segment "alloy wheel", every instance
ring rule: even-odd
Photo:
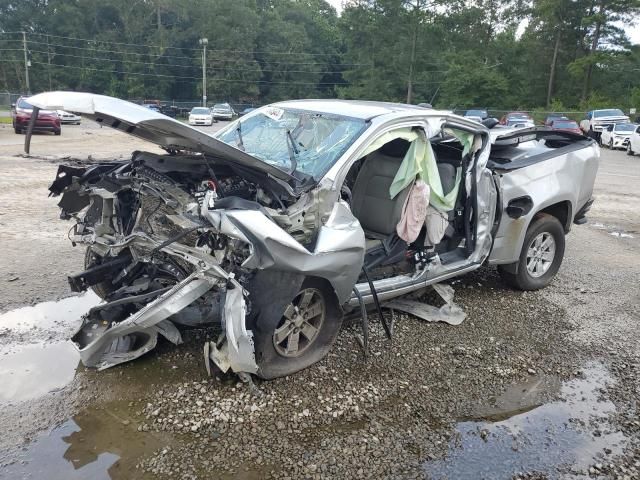
[[[526,266],[528,272],[533,278],[538,278],[544,275],[550,268],[555,258],[556,244],[554,237],[548,232],[542,232],[533,239],[529,246],[527,251]]]
[[[313,288],[307,288],[302,290],[286,308],[283,316],[273,334],[273,344],[278,354],[285,357],[297,357],[304,353],[316,340],[325,320],[326,312],[324,296],[320,290]]]

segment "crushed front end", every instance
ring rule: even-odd
[[[217,203],[232,210],[254,209],[270,216],[269,203],[282,204],[282,194],[262,187],[257,183],[242,177],[227,166],[212,166],[212,162],[201,155],[176,157],[137,153],[131,161],[112,162],[83,167],[61,165],[50,190],[52,196],[60,195],[61,218],[77,220],[69,235],[74,245],[86,245],[85,270],[68,278],[72,290],[79,292],[91,288],[105,301],[87,313],[79,330],[72,338],[85,365],[102,369],[137,358],[155,347],[159,334],[175,344],[182,342],[179,327],[214,326],[221,330],[219,339],[210,346],[216,351],[219,368],[254,374],[257,369],[252,346],[252,332],[246,329],[247,295],[243,285],[252,277],[254,271],[245,265],[252,262],[253,246],[246,237],[225,218],[224,210]],[[219,191],[225,191],[226,199],[219,198]]]

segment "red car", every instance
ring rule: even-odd
[[[556,119],[551,122],[550,127],[553,130],[563,131],[580,134],[584,134],[583,133],[579,126],[575,121],[568,119]]]
[[[515,120],[523,121],[521,122],[526,123],[533,123],[533,119],[525,112],[510,112],[503,116],[500,121],[500,125],[508,125],[511,121],[511,123]]]
[[[26,102],[24,98],[20,97],[12,110],[12,122],[15,133],[20,134],[28,129],[29,122],[33,111],[33,106]],[[45,110],[40,110],[33,131],[49,131],[57,135],[61,135],[61,122],[59,117],[55,111]]]

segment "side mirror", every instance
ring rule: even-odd
[[[16,108],[16,104],[14,103],[12,103],[10,107],[12,108],[10,109],[14,109]]]

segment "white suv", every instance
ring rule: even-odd
[[[614,125],[610,125],[602,131],[601,138],[601,146],[613,149],[621,148],[622,149],[626,148],[630,136],[636,129],[637,125],[630,123],[619,123]]]

